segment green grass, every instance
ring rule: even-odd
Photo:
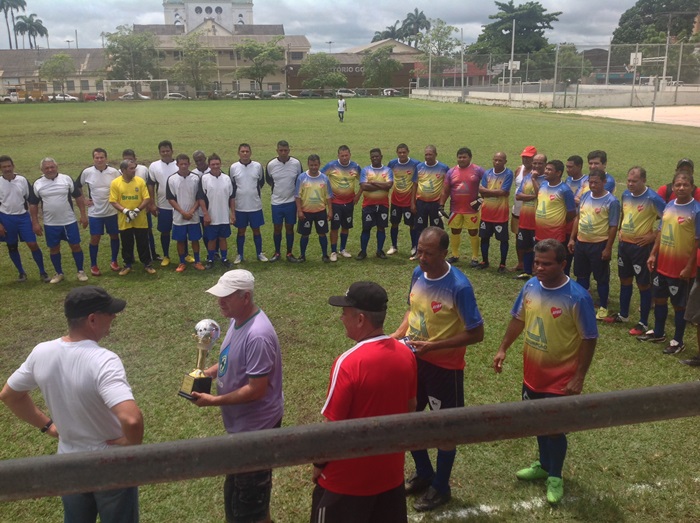
[[[237,159],[235,152],[240,141],[252,144],[254,159],[264,162],[273,157],[276,141],[286,139],[303,163],[309,153],[320,153],[323,163],[334,158],[339,144],[349,144],[359,164],[369,164],[369,148],[380,146],[388,162],[397,144],[405,141],[418,159],[427,143],[437,144],[440,160],[453,164],[457,148],[467,145],[473,150],[475,163],[488,167],[492,153],[505,150],[514,169],[523,146],[533,144],[553,159],[605,148],[621,194],[627,169],[636,163],[646,167],[652,188],[668,182],[678,158],[694,155],[700,140],[700,129],[606,120],[544,112],[432,103],[399,99],[351,99],[345,123],[338,124],[334,100],[300,100],[52,104],[1,107],[0,154],[11,154],[19,171],[32,180],[39,176],[39,161],[46,156],[56,157],[60,171],[75,177],[90,162],[93,147],[106,147],[115,165],[123,148],[134,148],[144,164],[157,158],[157,142],[172,139],[176,152],[217,152],[228,165]],[[445,509],[451,516],[409,514],[418,521],[699,521],[697,420],[688,419],[572,434],[564,473],[567,496],[559,509],[546,507],[543,486],[517,483],[513,471],[535,459],[534,438],[460,447],[452,478],[454,500]],[[190,335],[196,321],[210,316],[225,325],[214,299],[203,292],[224,271],[175,273],[173,266],[151,278],[137,270],[124,279],[112,274],[90,280],[129,302],[104,344],[121,355],[146,423],[146,443],[223,434],[220,415],[217,409],[197,409],[176,395],[182,376],[195,362],[195,347]],[[343,292],[354,280],[371,278],[387,288],[390,298],[387,331],[393,330],[402,318],[413,263],[408,260],[407,233],[402,227],[399,255],[386,260],[339,260],[337,264],[322,265],[316,236],[312,236],[305,265],[246,263],[257,277],[256,300],[272,319],[284,348],[285,426],[318,422],[333,358],[353,344],[344,335],[337,310],[327,306],[327,296]],[[4,247],[0,249],[1,334],[0,382],[19,366],[36,343],[61,335],[66,330],[61,305],[67,289],[76,284],[68,251],[64,247],[67,281],[57,287],[40,284],[27,249],[20,248],[31,280],[23,285],[14,284],[15,273]],[[485,341],[468,349],[465,381],[468,405],[518,400],[522,369],[519,345],[512,347],[503,375],[495,375],[490,366],[521,283],[491,271],[476,272],[464,269],[474,284],[478,303],[486,320]],[[697,371],[678,364],[676,357],[661,356],[659,346],[640,344],[626,335],[627,326],[601,326],[601,339],[584,391],[591,393],[697,380]],[[210,520],[223,520],[222,477],[141,487],[142,522],[182,522],[203,511]],[[275,470],[272,510],[276,522],[307,522],[312,488],[308,466]],[[16,420],[6,408],[0,408],[0,460],[55,453],[56,443]],[[62,507],[56,498],[2,504],[0,522],[59,521]],[[270,224],[263,228],[265,252],[271,255],[272,237]],[[359,229],[351,233],[350,252],[359,251]],[[616,308],[619,287],[613,275],[611,308]],[[697,348],[691,328],[685,335],[690,354]],[[106,267],[108,247],[104,239],[99,256]],[[246,253],[253,248],[249,237]]]

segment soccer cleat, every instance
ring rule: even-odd
[[[159,262],[163,261],[163,257],[157,254],[154,254],[153,257],[153,261],[157,261]]]
[[[200,262],[195,262],[193,266],[196,270],[200,271],[204,271],[205,270],[205,266]]]
[[[356,260],[360,261],[365,259],[367,256],[367,255],[366,251],[360,251],[356,257]],[[342,252],[341,253],[342,255]]]
[[[417,246],[416,248],[415,246],[411,248],[410,255],[413,256],[411,257],[416,256],[417,250]]]
[[[122,269],[116,261],[111,261],[110,265],[110,269],[115,272],[118,272]]]
[[[419,494],[424,492],[431,486],[433,477],[427,478],[419,476],[415,473],[404,483],[406,495],[410,495]]]
[[[541,466],[540,461],[535,461],[528,467],[521,469],[516,472],[516,477],[521,480],[528,481],[532,481],[549,478],[548,472],[544,470]]]
[[[473,268],[475,268],[479,266],[479,262],[478,259],[472,258],[470,263],[470,267]]]
[[[377,258],[382,259],[387,259],[387,257],[384,251],[377,251],[376,256]]]
[[[235,258],[233,262],[235,264],[239,264],[243,262],[243,258],[239,253]]]
[[[666,336],[663,334],[659,336],[656,336],[653,330],[649,330],[644,334],[636,337],[637,341],[645,342],[650,341],[648,342],[659,343],[665,342]]]
[[[622,316],[618,313],[611,316],[608,316],[603,319],[604,322],[612,324],[613,323],[626,323],[629,321],[629,317],[626,317]]]
[[[26,273],[20,273],[16,281],[19,283],[22,283],[27,281],[27,277]]]
[[[564,491],[563,482],[562,478],[553,477],[549,477],[546,482],[547,490],[547,501],[551,504],[556,504],[560,502],[564,495]]]
[[[505,265],[501,264],[501,266],[500,264],[497,270],[497,273],[501,274],[506,273],[507,270]]]
[[[130,266],[126,266],[119,271],[119,276],[124,276],[128,275],[131,271],[132,270]]]
[[[210,270],[214,268],[214,261],[212,260],[207,260],[205,265],[204,266],[206,270]]]
[[[167,267],[170,263],[170,259],[168,256],[164,256],[163,258],[162,256],[161,267]]]
[[[51,284],[56,284],[61,282],[64,280],[64,276],[62,273],[58,273],[51,278],[49,282]]]
[[[88,277],[84,271],[82,270],[77,272],[77,280],[83,282],[88,281]]]
[[[451,500],[451,493],[449,490],[443,494],[438,492],[434,487],[430,486],[425,494],[414,502],[414,509],[419,512],[430,511],[435,509],[440,506],[445,504]]]
[[[145,265],[145,272],[152,275],[156,273],[156,271],[151,265],[147,265],[146,267]]]
[[[186,264],[182,263],[181,263],[177,265],[176,272],[180,273],[185,271],[186,269]]]
[[[325,255],[323,256],[322,257],[322,261],[325,263],[330,263],[330,257],[326,255]]]
[[[662,352],[666,355],[672,355],[677,354],[681,352],[685,349],[685,345],[682,343],[674,339],[672,339],[669,344]]]
[[[344,249],[340,251],[341,256],[347,258],[352,258],[353,256],[346,250]]]
[[[258,261],[263,262],[267,262],[269,261],[265,254],[263,253],[259,253],[257,256]]]
[[[268,260],[272,263],[279,261],[281,258],[281,257],[280,253],[277,253],[277,252]]]
[[[101,276],[101,272],[98,266],[92,266],[90,270],[91,274],[94,276]]]
[[[475,268],[479,270],[483,270],[488,268],[490,264],[488,263],[490,262],[483,262],[483,261],[479,263]]]
[[[303,255],[299,257],[298,256],[297,261],[298,263],[302,263],[306,262],[306,257]]]
[[[189,263],[193,263],[195,260],[193,256],[188,254],[185,258],[185,262]]]
[[[331,252],[331,253],[329,258],[331,262],[337,262],[338,258],[337,252]]]
[[[414,261],[418,259],[417,255],[414,255],[409,257],[409,260]]]
[[[453,264],[459,261],[459,257],[451,256],[452,257],[448,257],[446,260],[448,263]]]
[[[226,268],[231,268],[232,264],[228,259],[222,259],[221,261],[222,265]]]
[[[386,254],[388,255],[392,255],[398,252],[398,248],[394,246],[391,246],[387,252]]]
[[[46,272],[40,274],[40,278],[43,283],[48,283],[52,280],[51,279]]]
[[[607,308],[600,306],[596,314],[596,320],[600,321],[604,321],[608,316],[609,314]]]
[[[692,358],[684,360],[679,360],[681,364],[687,365],[693,367],[700,367],[700,355],[697,355]]]
[[[640,322],[638,324],[628,331],[628,335],[635,336],[639,336],[643,335],[647,332],[648,328],[648,326]]]
[[[290,252],[286,254],[286,258],[287,262],[294,263],[299,263],[299,259],[294,256],[291,252]]]
[[[527,273],[522,273],[516,276],[512,278],[514,279],[519,280],[528,280],[532,278],[532,275]]]

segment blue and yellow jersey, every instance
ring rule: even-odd
[[[332,199],[333,203],[344,204],[353,202],[358,190],[359,179],[361,171],[361,167],[355,161],[350,161],[347,165],[343,165],[337,159],[328,163],[321,169],[321,173],[327,176],[332,188]]]
[[[416,198],[426,202],[439,201],[446,175],[449,170],[448,166],[440,161],[431,166],[426,165],[425,162],[421,162],[417,167],[416,184],[417,182],[417,191]]]
[[[299,175],[296,182],[295,193],[295,198],[300,198],[302,211],[311,213],[320,212],[327,209],[327,201],[333,197],[330,181],[326,175],[320,173],[315,177],[310,176],[307,170]]]
[[[370,165],[363,169],[360,176],[360,183],[381,183],[392,182],[393,184],[394,179],[392,170],[386,166],[375,168]],[[375,205],[389,206],[389,195],[390,189],[385,190],[363,191],[363,207]]]
[[[598,338],[593,302],[589,293],[579,285],[568,278],[566,283],[555,289],[544,288],[536,277],[529,280],[522,289],[511,311],[513,317],[524,322],[524,384],[535,392],[561,394],[577,370],[581,340]]]
[[[620,217],[620,204],[616,197],[609,192],[598,198],[593,197],[591,191],[584,193],[580,203],[577,240],[586,243],[598,243],[608,240],[609,228],[618,226]]]
[[[536,218],[535,237],[537,241],[541,240],[551,238],[563,243],[566,239],[567,231],[567,226],[566,217],[567,213],[575,211],[575,207],[574,194],[566,183],[560,181],[556,186],[551,186],[546,180],[540,187],[537,200]]]
[[[536,226],[536,219],[537,199],[529,201],[522,201],[519,218],[519,228],[527,230],[535,230]],[[533,182],[532,172],[524,177],[521,184],[516,193],[517,194],[532,195],[536,195],[535,186]],[[544,179],[542,176],[538,179],[540,184]]]
[[[410,207],[411,203],[411,196],[417,177],[417,167],[420,163],[418,160],[410,158],[405,164],[400,163],[398,157],[391,160],[388,164],[394,175],[394,185],[391,197],[391,204],[398,207]]]
[[[657,259],[657,272],[671,278],[679,278],[681,272],[688,262],[690,257],[697,258],[696,240],[700,238],[700,203],[694,200],[684,204],[677,204],[676,200],[672,200],[665,207],[659,229],[661,237]],[[693,278],[695,274],[696,263],[694,264]]]
[[[509,194],[497,197],[484,197],[481,209],[481,220],[485,222],[494,223],[500,223],[507,222],[510,214],[509,201]],[[493,168],[486,171],[481,181],[481,186],[491,190],[502,190],[509,193],[513,183],[514,176],[512,170],[506,168],[500,173],[495,173]]]
[[[656,221],[662,216],[665,206],[664,199],[651,189],[647,187],[641,195],[635,196],[628,190],[624,191],[621,198],[622,217],[620,227],[620,237],[621,241],[632,243],[655,229]]]

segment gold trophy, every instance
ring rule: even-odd
[[[219,325],[214,320],[208,319],[203,319],[196,324],[193,336],[198,340],[197,345],[198,352],[196,366],[194,370],[185,376],[178,394],[186,399],[193,400],[192,392],[200,392],[209,394],[211,391],[212,378],[205,376],[203,369],[206,369],[206,359],[208,354],[215,342],[219,339],[221,332]]]

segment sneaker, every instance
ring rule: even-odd
[[[607,308],[600,306],[596,314],[596,320],[600,321],[604,321],[608,316],[609,314]]]
[[[185,271],[186,269],[186,264],[182,263],[180,263],[176,269],[176,272],[181,273]]]
[[[439,493],[434,487],[430,486],[425,494],[420,498],[414,502],[414,509],[419,512],[435,510],[438,507],[445,504],[451,500],[451,492],[449,491],[443,494]]]
[[[679,360],[682,364],[694,367],[700,367],[700,355],[696,355],[695,357],[689,359],[683,360]]]
[[[331,253],[329,258],[331,262],[337,262],[338,258],[337,252],[331,252]]]
[[[268,260],[272,263],[279,261],[281,258],[281,257],[280,253],[277,253],[277,252]]]
[[[478,267],[480,262],[479,263],[478,259],[472,258],[471,263],[470,261],[470,266],[471,268],[475,268]]]
[[[622,316],[618,313],[611,316],[609,316],[603,319],[604,322],[612,324],[613,323],[626,323],[629,321],[629,317],[626,317]]]
[[[132,270],[130,266],[126,266],[119,271],[119,276],[124,276],[128,275],[131,271]]]
[[[411,257],[416,256],[417,251],[417,247],[412,247],[410,253]]]
[[[542,479],[546,479],[549,477],[548,472],[543,469],[541,465],[540,461],[535,461],[528,467],[521,469],[516,472],[516,477],[521,480],[528,481],[533,481]]]
[[[649,330],[644,334],[636,337],[637,341],[645,342],[649,341],[655,343],[661,343],[666,341],[666,335],[656,336],[653,330]]]
[[[214,268],[214,261],[212,260],[207,260],[204,266],[206,270],[210,270]]]
[[[219,252],[215,252],[214,255],[214,261],[216,261],[220,259],[221,257]]]
[[[205,266],[200,262],[195,262],[195,263],[193,266],[196,270],[203,271],[205,270]]]
[[[153,261],[157,261],[159,262],[163,261],[163,257],[158,254],[155,254],[153,257]]]
[[[417,260],[418,256],[415,254],[411,256],[410,255],[409,260],[413,261]]]
[[[674,339],[672,339],[669,344],[662,352],[666,355],[670,355],[677,354],[681,352],[685,349],[685,345],[682,343]]]
[[[330,263],[330,257],[326,255],[325,255],[323,256],[322,257],[322,261],[325,263]]]
[[[459,257],[451,256],[446,259],[446,260],[448,263],[453,264],[459,261]]]
[[[170,258],[166,256],[164,256],[163,258],[162,256],[161,267],[167,267],[170,263]]]
[[[231,268],[232,264],[228,259],[222,259],[221,261],[222,265],[226,268]]]
[[[353,256],[346,250],[344,249],[340,251],[341,256],[345,258],[352,258]]]
[[[236,256],[233,262],[235,264],[239,264],[243,262],[243,259],[241,255],[236,255]]]
[[[287,262],[294,263],[298,263],[299,261],[298,257],[297,259],[291,252],[286,254],[286,258]]]
[[[40,274],[40,280],[44,283],[48,283],[52,280],[51,279],[46,272]]]
[[[263,262],[267,262],[269,261],[265,254],[263,253],[261,253],[257,255],[257,257],[258,261]]]
[[[297,261],[298,263],[302,263],[306,262],[306,257],[303,255],[299,257],[298,256]]]
[[[497,273],[501,274],[506,273],[507,269],[505,265],[501,264],[501,266],[500,264],[497,270]]]
[[[384,251],[377,251],[376,256],[377,258],[382,259],[387,259],[387,257]]]
[[[431,486],[433,477],[427,478],[419,476],[415,473],[404,483],[406,495],[412,495],[422,493],[424,492]]]
[[[56,284],[62,282],[64,279],[64,275],[61,273],[59,273],[55,275],[49,280],[50,285],[51,284]]]
[[[532,275],[527,273],[522,273],[516,276],[512,278],[514,279],[519,280],[528,280],[532,278]]]
[[[193,263],[195,260],[193,256],[188,254],[185,258],[185,262],[189,263]]]
[[[398,248],[394,246],[391,246],[387,252],[386,254],[388,255],[392,255],[398,252]]]
[[[26,273],[20,273],[16,281],[19,283],[22,283],[27,281],[27,277]]]
[[[98,266],[92,266],[90,270],[91,274],[96,277],[101,276],[101,272]]]
[[[547,501],[551,504],[556,504],[560,502],[563,497],[564,493],[563,482],[562,478],[553,477],[549,477],[546,482],[547,490]]]
[[[645,334],[648,330],[648,326],[638,321],[637,325],[628,331],[628,334],[632,336],[640,336]]]
[[[110,269],[115,272],[118,272],[122,269],[116,261],[112,261],[111,263],[110,261]]]
[[[356,257],[356,258],[358,261],[363,260],[367,257],[367,255],[366,251],[360,251]],[[341,253],[342,255],[342,250]]]
[[[485,262],[481,261],[475,268],[478,270],[483,270],[488,268],[490,264],[488,263],[490,262]]]
[[[145,271],[145,272],[151,275],[156,273],[156,270],[150,265],[148,265],[144,267]]]
[[[85,272],[81,270],[77,272],[77,280],[83,282],[88,281],[88,277]]]

